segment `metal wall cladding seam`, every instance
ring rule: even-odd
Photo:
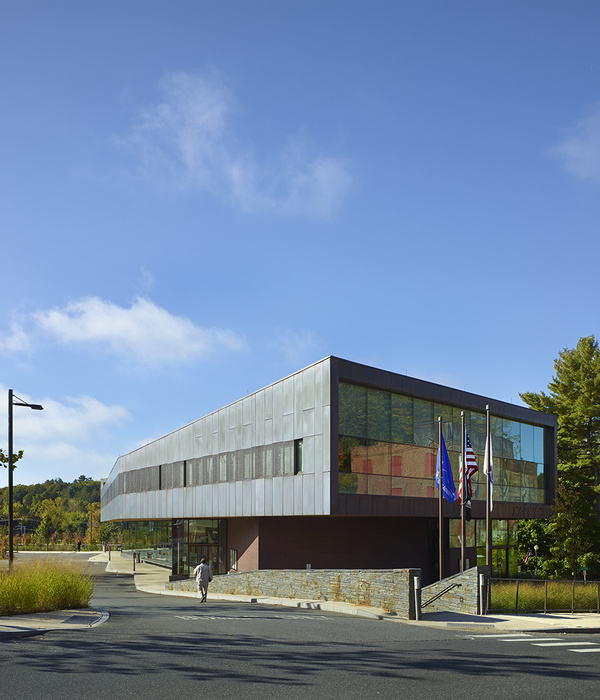
[[[263,503],[264,507],[264,516],[270,516],[274,515],[273,508],[274,497],[273,492],[273,479],[264,479],[264,499]]]
[[[272,515],[328,514],[330,485],[329,444],[329,405],[324,402],[329,396],[328,378],[330,371],[327,359],[174,432],[118,460],[118,468],[130,477],[126,491],[138,493],[147,489],[155,492],[139,499],[134,508],[131,501],[107,510],[117,495],[113,480],[103,495],[104,507],[112,516],[131,520],[172,517],[247,517],[259,514]],[[294,439],[303,439],[303,471],[294,476],[292,456]],[[194,498],[172,494],[170,500],[164,492],[180,490],[184,486],[197,492]],[[161,490],[156,483],[159,465],[162,472]]]
[[[253,515],[256,517],[261,517],[265,515],[265,479],[258,479],[253,481],[251,485],[253,490],[253,500],[254,504],[253,509]]]
[[[272,387],[273,397],[273,434],[272,438],[273,442],[279,442],[283,440],[283,386],[284,382],[280,382]]]
[[[305,474],[302,480],[302,495],[301,515],[316,515],[317,503],[321,503],[317,498],[317,494],[315,488],[316,479],[314,474]]]
[[[265,441],[265,421],[266,417],[265,412],[265,392],[262,391],[255,395],[254,409],[253,426],[252,446],[264,445]]]
[[[304,486],[308,481],[308,479],[303,478],[301,479],[292,479],[293,489],[293,509],[294,515],[298,515],[311,514],[309,513],[304,513],[304,505],[303,496]]]

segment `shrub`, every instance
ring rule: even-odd
[[[21,564],[16,562],[11,573],[0,573],[0,615],[22,614],[64,609],[87,607],[94,590],[94,580],[82,568],[68,563],[43,559],[35,562]]]

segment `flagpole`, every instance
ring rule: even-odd
[[[443,496],[443,472],[442,465],[443,461],[442,450],[442,428],[441,415],[438,418],[438,464],[439,496],[438,512],[439,546],[439,580],[443,580]]]
[[[492,477],[490,465],[491,445],[490,418],[490,412],[489,405],[486,405],[486,438],[485,459],[484,470],[486,473],[486,565],[491,568],[492,564],[492,539],[491,516],[491,481]]]
[[[464,411],[461,411],[461,433],[462,437],[461,448],[461,572],[464,572],[466,568],[466,555],[465,548],[466,532],[465,511],[466,489],[466,452],[465,429],[465,416]]]

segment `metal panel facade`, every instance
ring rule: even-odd
[[[144,520],[149,519],[250,517],[276,515],[325,515],[330,513],[329,504],[330,480],[329,367],[331,357],[322,361],[221,409],[118,459],[103,487],[102,520]],[[115,484],[121,475],[192,460],[200,460],[198,470],[209,483],[189,484],[182,487],[118,493]],[[295,455],[294,443],[297,439],[303,442],[303,470],[295,474],[290,461]]]

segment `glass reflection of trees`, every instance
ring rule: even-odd
[[[455,480],[458,478],[461,443],[461,409],[451,406],[384,391],[341,382],[339,386],[339,443],[338,448],[339,492],[379,495],[437,497],[435,485],[435,466],[438,444],[438,415],[442,418],[444,438],[448,449]],[[492,416],[491,423],[494,463],[494,498],[500,501],[544,503],[544,428],[500,417]],[[484,498],[483,458],[486,438],[486,415],[472,411],[465,411],[465,424],[480,468],[472,482],[475,500]]]

